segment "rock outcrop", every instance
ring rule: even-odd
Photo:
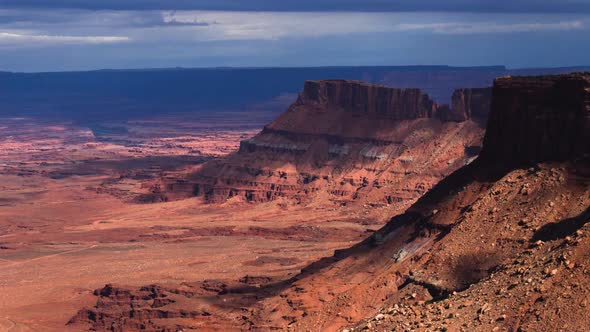
[[[199,329],[199,322],[207,324],[211,328],[215,327],[215,330],[228,330],[228,326],[222,322],[208,322],[208,318],[211,314],[198,299],[208,296],[213,296],[222,291],[226,285],[213,281],[206,281],[195,284],[186,284],[180,287],[173,288],[155,285],[146,286],[136,290],[117,286],[109,284],[100,289],[95,290],[94,295],[99,298],[96,308],[89,308],[81,310],[66,324],[75,325],[86,330],[123,332],[124,331],[180,331],[191,327]],[[164,320],[168,326],[164,328],[157,323]]]
[[[255,202],[264,202],[280,198],[289,198],[299,202],[310,201],[312,194],[339,204],[346,204],[352,201],[374,204],[394,204],[401,212],[442,178],[475,158],[480,149],[489,101],[489,89],[463,89],[456,93],[458,110],[439,105],[428,96],[417,89],[398,89],[356,81],[342,80],[307,81],[295,104],[266,127],[259,135],[243,141],[238,152],[223,159],[207,163],[187,177],[177,174],[169,174],[160,187],[164,189],[170,199],[201,195],[207,202],[220,203],[232,198]]]
[[[491,162],[501,162],[511,165],[533,163],[546,160],[567,160],[574,156],[590,152],[590,72],[570,75],[527,77],[506,77],[496,79],[493,89],[494,97],[487,132],[485,138],[485,148],[482,153],[482,158]]]

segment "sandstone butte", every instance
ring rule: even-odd
[[[353,203],[377,206],[392,206],[398,213],[403,211],[445,176],[473,160],[480,150],[490,105],[491,88],[457,90],[452,97],[452,107],[438,104],[418,89],[397,89],[358,81],[340,80],[307,81],[296,102],[286,111],[253,138],[242,141],[239,151],[223,159],[206,163],[190,173],[170,173],[152,187],[152,193],[141,198],[145,201],[180,199],[196,195],[211,203],[223,203],[227,201],[265,202],[278,199],[289,199],[301,204],[314,203],[341,205]]]
[[[590,94],[590,73],[543,77],[502,77],[494,82],[490,117],[481,156],[444,179],[402,214],[394,216],[388,224],[362,242],[310,265],[293,278],[255,286],[200,282],[177,285],[153,285],[135,289],[108,285],[95,293],[98,299],[96,306],[82,309],[69,324],[116,331],[140,329],[171,331],[201,329],[209,330],[372,331],[396,330],[441,331],[585,331],[590,329],[588,297],[590,293],[590,225]],[[357,97],[348,96],[353,90],[359,96],[376,95],[380,89],[361,88],[355,83],[309,83],[299,101],[267,130],[283,128],[300,105],[319,100],[318,109],[311,112],[335,112],[324,107],[330,104],[346,105]],[[425,116],[436,109],[419,93],[390,91],[391,95],[412,95],[404,116]],[[369,114],[379,109],[388,111],[384,104],[362,103]],[[352,113],[341,116],[352,120]]]

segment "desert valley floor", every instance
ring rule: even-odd
[[[307,264],[365,238],[369,232],[379,228],[390,216],[386,208],[330,207],[320,204],[301,207],[290,201],[277,200],[257,205],[231,200],[222,204],[205,204],[198,198],[167,202],[143,204],[136,199],[147,190],[143,183],[168,171],[178,171],[227,154],[237,148],[240,141],[256,134],[275,114],[262,113],[249,115],[248,120],[231,113],[216,116],[170,117],[114,125],[106,123],[84,126],[58,121],[46,122],[28,119],[0,119],[0,268],[0,330],[17,331],[62,331],[80,308],[94,304],[93,291],[109,283],[136,286],[209,280],[239,282],[247,276],[283,279],[296,273]]]

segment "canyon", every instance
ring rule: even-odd
[[[405,83],[398,88],[346,79],[307,81],[283,114],[274,103],[248,112],[172,113],[86,123],[75,120],[14,117],[0,118],[0,293],[0,331],[98,331],[285,330],[368,331],[401,330],[499,331],[586,330],[587,260],[590,195],[589,126],[589,73],[548,76],[498,76],[492,88],[454,88],[443,101]]]
[[[329,331],[384,330],[499,331],[588,330],[587,312],[588,250],[590,243],[587,223],[590,219],[590,146],[588,142],[590,73],[557,76],[497,78],[492,89],[491,110],[480,157],[444,178],[415,203],[364,240],[305,266],[298,274],[285,278],[269,278],[255,274],[232,280],[209,280],[176,284],[154,284],[137,288],[110,284],[96,290],[97,303],[82,309],[70,319],[70,326],[116,331],[135,329],[174,331],[179,330],[285,330],[302,331],[318,329]],[[346,105],[341,98],[317,98],[311,94],[303,96],[316,101]],[[432,110],[428,102],[411,105],[427,105],[421,110]]]
[[[590,63],[583,65],[590,50],[590,0],[403,1],[399,0],[94,0],[0,0],[0,332],[565,332],[590,331]]]

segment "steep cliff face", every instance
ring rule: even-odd
[[[567,160],[573,156],[590,151],[590,73],[580,73],[582,74],[533,77],[508,77],[496,79],[494,86],[494,96],[488,128],[485,138],[485,148],[482,154],[483,159],[493,162],[502,162],[512,164],[524,164],[547,160]]]
[[[322,81],[307,81],[299,99],[296,104],[308,106],[315,105],[327,109],[337,109],[355,114],[390,118],[402,120],[431,117],[436,109],[436,103],[427,95],[418,89],[396,89],[383,86],[356,81],[340,80],[326,80]]]
[[[472,160],[479,152],[483,135],[483,126],[470,119],[475,116],[480,119],[485,117],[487,104],[485,90],[462,90],[465,97],[459,117],[448,114],[454,110],[446,106],[440,106],[419,89],[396,89],[357,81],[337,80],[307,81],[297,101],[258,135],[242,142],[238,152],[224,159],[208,163],[187,177],[179,178],[177,174],[172,174],[160,185],[170,198],[193,196],[203,196],[209,202],[220,203],[232,199],[261,202],[282,198],[289,198],[301,202],[311,201],[312,196],[338,204],[346,204],[352,201],[382,205],[393,204],[401,211],[423,194],[443,177]]]
[[[380,122],[384,120],[402,121],[420,119],[437,119],[443,122],[462,122],[470,120],[477,120],[482,122],[484,127],[489,113],[491,97],[491,88],[459,89],[454,92],[451,106],[438,104],[419,89],[398,89],[358,81],[340,80],[326,80],[324,81],[309,81],[305,83],[304,89],[295,103],[275,121],[266,127],[268,129],[310,133],[329,134],[357,137],[371,137],[378,132]],[[384,122],[386,126],[390,127],[392,122]]]

